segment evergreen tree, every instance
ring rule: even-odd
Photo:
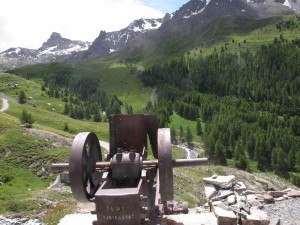
[[[22,104],[26,103],[26,97],[27,99],[25,92],[22,90],[21,90],[18,97],[18,101],[21,105]]]
[[[64,124],[64,131],[69,131],[68,123],[66,121]]]
[[[287,159],[287,166],[289,171],[293,171],[294,169],[295,163],[295,159],[294,154],[292,149],[291,149],[288,154]]]
[[[171,129],[171,141],[173,144],[177,144],[177,136],[176,131],[173,126]]]
[[[181,142],[184,142],[185,141],[184,137],[184,133],[183,128],[180,124],[180,129],[179,138]]]
[[[295,168],[297,172],[300,172],[300,151],[298,151],[298,153],[296,155],[296,159]]]
[[[27,128],[31,128],[33,123],[33,121],[32,117],[30,113],[28,113],[26,109],[23,109],[22,112],[20,119],[23,124],[27,124],[26,125]]]
[[[287,170],[286,166],[285,155],[282,149],[280,148],[278,148],[277,157],[277,165],[276,172],[281,175],[284,175],[286,172],[286,168]]]
[[[97,108],[94,112],[93,121],[96,122],[101,122],[102,119],[100,113],[98,109]]]
[[[199,136],[201,136],[203,132],[202,133],[202,128],[201,124],[199,120],[197,120],[196,127],[196,134]]]
[[[85,113],[85,118],[88,120],[92,119],[91,118],[91,112],[89,107],[87,107],[89,106],[85,107],[85,111],[84,115]]]
[[[66,102],[64,108],[64,113],[63,111],[64,115],[68,115],[70,111],[69,106]]]
[[[193,136],[191,132],[189,127],[187,127],[186,136],[186,140],[189,146],[191,144],[193,140]]]
[[[220,141],[218,140],[215,145],[214,159],[214,163],[218,165],[227,165],[227,164],[224,152],[224,147]]]
[[[70,117],[74,119],[76,119],[76,114],[72,103],[70,103],[70,108],[69,106],[70,112]]]

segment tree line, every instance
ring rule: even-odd
[[[146,86],[156,86],[158,95],[158,107],[160,101],[169,103],[170,111],[174,111],[184,118],[196,121],[200,119],[206,124],[203,136],[208,155],[211,161],[217,164],[227,165],[228,159],[241,169],[250,169],[250,162],[254,161],[260,170],[273,170],[280,175],[287,176],[300,171],[300,64],[300,39],[288,41],[281,35],[269,45],[262,45],[260,49],[254,52],[248,50],[241,52],[232,53],[216,49],[212,54],[194,56],[182,55],[168,63],[151,67],[142,72],[139,77]]]
[[[122,112],[123,103],[114,95],[109,96],[105,91],[99,88],[99,80],[95,80],[94,78],[88,78],[75,75],[77,74],[69,73],[62,74],[60,73],[48,73],[43,76],[43,81],[42,90],[50,97],[58,98],[62,99],[65,103],[64,108],[64,114],[69,116],[72,118],[80,120],[86,119],[87,120],[92,120],[95,122],[107,121],[108,117],[113,114],[121,114]],[[133,109],[131,105],[125,104],[124,109],[126,111],[122,113],[133,114]]]

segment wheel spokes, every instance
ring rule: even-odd
[[[99,181],[97,180],[96,169],[96,162],[101,161],[101,150],[98,138],[94,133],[79,133],[75,138],[73,142],[71,151],[70,156],[70,178],[71,188],[74,195],[77,200],[84,202],[89,201],[93,198],[96,191],[99,186]]]

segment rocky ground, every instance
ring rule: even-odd
[[[292,199],[288,199],[283,201],[277,201],[274,203],[265,205],[265,210],[270,217],[271,221],[272,220],[280,219],[280,224],[283,225],[299,225],[300,223],[300,198],[296,198]]]

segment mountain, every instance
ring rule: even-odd
[[[126,57],[136,57],[137,52],[148,53],[146,52],[157,51],[156,54],[162,57],[169,56],[172,51],[176,53],[195,47],[203,43],[212,42],[216,39],[227,35],[231,32],[247,32],[271,22],[269,18],[276,18],[296,13],[300,13],[300,0],[191,0],[171,14],[166,14],[164,18],[154,19],[142,19],[136,20],[121,30],[112,32],[100,31],[99,35],[92,44],[80,41],[72,41],[62,37],[57,33],[53,33],[49,39],[37,50],[21,48],[12,48],[0,53],[0,68],[7,68],[18,67],[29,64],[56,62],[66,62],[72,64],[80,61],[98,58],[106,57],[115,52],[120,52]],[[167,47],[170,42],[176,42],[174,49],[174,44]],[[185,43],[181,38],[187,37]]]
[[[137,52],[147,52],[157,50],[161,54],[161,50],[171,42],[176,42],[175,48],[179,48],[179,45],[183,44],[180,38],[187,37],[187,44],[194,48],[200,43],[211,42],[222,35],[232,34],[229,32],[245,32],[250,31],[269,22],[272,22],[272,18],[276,18],[300,12],[300,1],[294,0],[190,0],[179,9],[172,14],[172,18],[164,22],[157,31],[149,32],[143,36],[136,38],[127,44],[127,50],[126,55],[128,55],[128,51],[134,54]],[[172,49],[168,49],[167,55],[175,49],[173,44]]]
[[[88,50],[83,52],[77,52],[72,54],[67,61],[68,63],[72,63],[84,60],[108,56],[111,53],[119,51],[123,49],[127,44],[127,43],[136,38],[141,36],[149,31],[158,29],[162,24],[170,18],[167,14],[164,18],[154,19],[142,19],[136,20],[131,23],[125,28],[119,31],[109,32],[101,31],[98,37],[94,41]]]
[[[53,32],[50,37],[47,41],[43,43],[42,47],[36,50],[32,49],[20,48],[21,47],[15,48],[11,48],[7,50],[0,53],[0,69],[13,68],[40,63],[62,62],[74,52],[83,51],[89,48],[92,43],[81,41],[76,41],[68,39],[62,37],[59,33]]]
[[[252,27],[263,23],[258,22],[267,18],[283,16],[296,12],[300,13],[300,1],[294,0],[191,0],[172,14],[166,14],[163,19],[155,19],[147,20],[143,19],[137,20],[132,23],[127,27],[119,31],[106,33],[105,31],[101,31],[98,37],[87,51],[74,53],[67,61],[70,63],[102,57],[108,56],[110,53],[125,50],[125,56],[130,52],[134,54],[138,51],[151,51],[156,48],[160,48],[162,43],[170,41],[172,39],[190,35],[200,31],[219,18],[224,18],[227,24],[231,24],[240,23],[240,19],[246,23],[250,20],[258,21],[256,24],[249,23],[251,25],[239,24],[236,29],[252,29],[257,27]],[[210,40],[210,37],[205,38]]]

